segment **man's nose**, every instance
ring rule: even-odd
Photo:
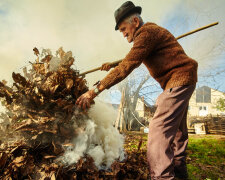
[[[125,32],[123,34],[125,38],[127,35],[127,33]]]

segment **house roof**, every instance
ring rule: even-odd
[[[203,86],[196,88],[196,90],[199,89],[203,89],[201,88],[206,89],[208,88],[211,89],[215,91],[221,92],[221,93],[225,94],[225,92],[223,92],[217,89],[212,88],[208,86]]]

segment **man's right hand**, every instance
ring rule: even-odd
[[[101,71],[108,71],[112,68],[111,67],[110,63],[104,63],[103,65],[102,63]]]

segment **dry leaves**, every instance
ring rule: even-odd
[[[112,166],[111,170],[98,170],[94,164],[93,159],[87,156],[79,160],[78,163],[68,166],[61,163],[58,159],[64,153],[67,148],[77,146],[72,143],[72,139],[78,135],[81,129],[74,129],[73,124],[76,119],[83,119],[88,118],[86,114],[75,108],[75,102],[77,98],[88,90],[85,79],[78,77],[80,72],[71,68],[75,60],[72,56],[72,52],[64,52],[62,48],[57,51],[57,55],[53,56],[49,50],[44,50],[44,57],[42,58],[37,47],[32,50],[38,58],[31,65],[31,69],[23,68],[24,76],[18,73],[13,73],[12,75],[14,82],[12,87],[8,86],[6,81],[0,82],[0,94],[1,100],[7,111],[4,113],[0,114],[0,118],[4,119],[4,123],[0,124],[0,179],[41,179],[45,180],[66,179],[147,179],[148,166],[146,160],[146,154],[141,149],[142,139],[139,144],[138,151],[128,151],[126,160],[123,162],[115,162]],[[50,67],[53,63],[55,68]],[[58,57],[58,64],[56,61]]]

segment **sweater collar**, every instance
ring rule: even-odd
[[[142,28],[143,29],[150,25],[154,24],[155,23],[148,22],[146,23],[145,23],[139,28],[135,31],[134,36],[134,41],[135,39],[139,33],[141,30],[142,32]]]

